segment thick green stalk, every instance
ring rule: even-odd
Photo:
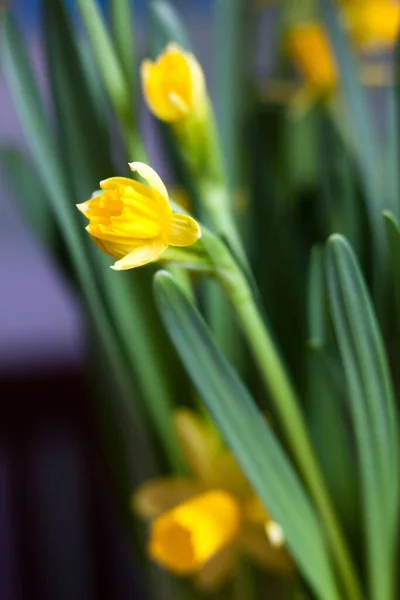
[[[263,380],[270,394],[280,418],[288,443],[297,462],[298,467],[307,484],[325,526],[326,532],[347,597],[351,600],[361,600],[362,596],[361,590],[346,542],[324,483],[322,475],[313,450],[297,397],[270,333],[256,303],[247,279],[242,272],[223,243],[205,231],[203,242],[214,264],[217,276],[235,312],[258,367]]]

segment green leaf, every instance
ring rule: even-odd
[[[18,201],[26,219],[36,235],[39,239],[50,252],[54,251],[57,232],[55,226],[54,220],[46,205],[45,199],[45,192],[29,159],[19,150],[15,147],[9,146],[0,148],[0,165],[4,173],[5,179],[12,189],[11,190],[16,197]]]
[[[169,42],[175,42],[183,48],[187,50],[191,50],[191,44],[184,24],[179,14],[175,9],[172,4],[164,0],[156,0],[150,4],[151,36],[151,51],[154,58],[158,56],[165,48]]]
[[[235,189],[240,183],[241,176],[239,159],[240,141],[242,130],[244,96],[246,79],[251,58],[255,37],[250,35],[249,20],[249,3],[245,0],[216,0],[214,11],[214,70],[213,89],[215,93],[215,108],[221,140],[221,147],[227,179],[231,190]]]
[[[323,249],[318,246],[314,246],[311,253],[308,286],[308,343],[310,347],[316,348],[321,348],[325,345],[326,337],[327,318],[325,302],[324,280],[323,259]]]
[[[322,469],[327,486],[340,519],[348,538],[359,541],[363,527],[360,522],[359,509],[359,498],[358,483],[354,475],[357,471],[357,466],[355,457],[351,430],[348,424],[347,400],[343,370],[340,364],[322,348],[313,347],[308,350],[308,370],[307,421],[312,441]]]
[[[391,279],[396,305],[397,329],[397,336],[399,336],[400,330],[400,230],[396,218],[388,212],[384,212],[384,218],[389,246],[389,250],[391,265]]]
[[[91,88],[87,85],[71,25],[60,0],[45,0],[45,37],[52,95],[55,101],[56,120],[59,130],[59,145],[64,151],[63,165],[66,177],[71,177],[76,201],[88,199],[97,182],[114,173],[109,152],[109,143],[105,123],[98,122],[97,115],[92,109],[93,102]],[[176,396],[170,381],[165,359],[159,348],[163,333],[154,309],[148,301],[148,297],[151,293],[151,285],[144,271],[116,274],[109,270],[110,260],[102,255],[90,240],[90,249],[97,267],[101,288],[120,342],[127,357],[130,370],[138,384],[145,403],[145,409],[150,415],[172,465],[182,468],[182,460],[172,427],[171,412]],[[76,90],[76,80],[80,81],[79,90]]]
[[[87,249],[88,239],[64,176],[58,151],[50,132],[48,120],[43,110],[44,104],[40,97],[27,52],[15,22],[6,10],[1,16],[0,27],[1,56],[5,77],[9,87],[31,151],[33,160],[44,187],[49,204],[67,248],[77,276],[89,314],[98,332],[107,360],[107,368],[111,370],[118,385],[119,397],[131,419],[132,427],[136,429],[145,460],[141,463],[145,472],[154,458],[150,443],[151,436],[145,434],[146,422],[137,405],[133,405],[131,382],[121,350],[110,322],[100,293],[95,275],[96,268]]]
[[[326,263],[332,318],[346,376],[352,420],[356,436],[364,509],[368,567],[372,598],[382,600],[393,598],[395,537],[397,536],[399,487],[398,482],[398,433],[393,388],[382,339],[372,305],[356,259],[346,239],[335,234],[329,240],[326,252]]]
[[[87,82],[76,40],[76,36],[63,4],[60,0],[44,0],[44,21],[43,28],[46,51],[45,55],[55,113],[59,147],[62,154],[62,166],[66,180],[70,183],[76,203],[90,198],[93,189],[100,180],[112,174],[112,163],[109,149],[110,143],[106,122],[99,119],[98,112],[93,109],[93,100],[90,87]]]
[[[122,68],[124,73],[126,83],[129,87],[131,98],[135,98],[135,93],[136,87],[135,83],[137,68],[136,62],[135,33],[133,10],[131,0],[111,0],[111,15],[112,29],[115,46],[119,59]]]
[[[154,282],[155,297],[166,328],[196,388],[214,417],[223,435],[235,454],[254,488],[273,516],[282,526],[288,546],[310,584],[320,599],[339,599],[329,559],[324,536],[312,505],[296,473],[271,429],[236,373],[218,349],[200,315],[171,276],[164,272],[158,272]]]
[[[358,73],[355,61],[344,33],[340,27],[337,8],[332,0],[320,0],[321,13],[329,33],[339,68],[344,112],[338,113],[335,123],[344,125],[346,132],[345,138],[350,141],[354,148],[355,158],[359,168],[371,233],[371,241],[373,261],[374,293],[379,302],[383,302],[384,292],[384,265],[386,250],[382,221],[380,215],[382,208],[382,195],[381,184],[378,174],[375,149],[377,145],[374,137],[371,119],[367,109],[366,98],[358,79]]]
[[[125,78],[124,72],[108,31],[106,27],[98,5],[94,0],[75,0],[79,9],[90,40],[93,52],[96,58],[99,69],[102,75],[107,92],[122,125],[130,130],[134,130],[133,105],[133,100],[130,93],[129,86]]]

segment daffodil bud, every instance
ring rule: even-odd
[[[234,497],[222,490],[214,490],[196,496],[173,509],[154,520],[151,526],[151,537],[149,545],[149,551],[154,560],[174,572],[181,575],[189,575],[197,572],[220,551],[231,543],[232,539],[236,536],[240,526],[240,508]]]
[[[159,119],[163,121],[173,123],[189,117],[198,116],[204,109],[206,91],[203,71],[193,54],[185,51],[175,44],[170,43],[155,62],[146,59],[142,64],[141,74],[144,96],[151,112]]]
[[[322,26],[315,22],[307,22],[293,26],[288,30],[286,40],[288,54],[295,65],[303,76],[308,87],[317,94],[324,95],[330,92],[336,87],[337,81],[337,71],[334,56],[326,34]]]
[[[169,246],[185,247],[194,243],[201,235],[200,228],[195,220],[185,214],[174,214],[169,203],[167,191],[162,181],[152,168],[142,163],[131,163],[130,168],[138,173],[149,185],[145,185],[132,179],[121,177],[112,177],[101,182],[100,186],[103,192],[76,207],[90,220],[87,230],[101,250],[117,259],[112,268],[116,270],[126,270],[159,260]]]
[[[145,99],[149,109],[157,118],[171,126],[181,152],[194,177],[209,180],[222,179],[222,165],[212,108],[207,93],[204,75],[201,67],[194,55],[180,48],[177,44],[170,43],[156,61],[145,60],[142,64],[141,71],[142,86]]]

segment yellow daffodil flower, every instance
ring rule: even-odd
[[[400,5],[397,1],[391,0],[345,0],[343,8],[343,12],[350,34],[357,45],[361,48],[376,47],[388,48],[394,45],[398,36],[400,28]]]
[[[192,477],[164,477],[144,484],[136,493],[133,500],[135,510],[144,518],[150,520],[149,552],[152,558],[167,569],[180,576],[194,576],[196,583],[206,589],[215,589],[232,576],[241,553],[245,554],[266,569],[286,573],[291,570],[291,563],[284,548],[283,530],[269,516],[252,490],[231,452],[224,447],[218,434],[211,424],[192,411],[182,409],[175,412],[174,421],[180,446],[193,475]]]
[[[336,87],[337,79],[337,71],[334,57],[328,39],[322,26],[317,22],[306,22],[293,26],[288,31],[286,39],[288,53],[294,64],[302,74],[308,86],[323,95],[329,93]]]
[[[137,162],[129,164],[132,171],[136,171],[148,184],[147,186],[135,180],[123,177],[112,177],[101,182],[100,186],[103,192],[90,200],[76,206],[89,220],[87,230],[102,251],[119,260],[111,267],[116,270],[124,270],[141,266],[159,259],[169,246],[185,247],[193,244],[200,237],[201,233],[198,223],[190,217],[182,214],[174,214],[168,200],[168,194],[164,184],[155,171],[147,165]]]
[[[206,94],[205,87],[204,75],[200,65],[192,54],[185,51],[176,44],[170,43],[156,61],[145,60],[141,67],[141,78],[145,99],[150,110],[158,119],[168,122],[177,122],[202,110]]]

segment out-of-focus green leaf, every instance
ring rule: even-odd
[[[110,36],[107,30],[98,5],[94,0],[77,0],[77,4],[90,39],[92,48],[105,84],[108,94],[122,125],[126,127],[130,130],[134,129],[133,112],[133,105],[128,83],[125,78],[124,72],[115,50]]]
[[[216,0],[214,10],[214,57],[213,88],[215,100],[215,108],[220,136],[222,155],[229,187],[232,192],[237,188],[242,178],[240,171],[239,157],[241,154],[240,141],[243,131],[243,112],[245,85],[245,79],[248,75],[249,69],[249,57],[253,48],[253,39],[248,30],[249,20],[248,11],[253,9],[246,0]]]
[[[76,201],[86,200],[100,180],[114,173],[104,123],[97,122],[96,114],[91,112],[92,100],[91,90],[86,83],[71,25],[59,0],[45,0],[45,28],[50,79],[60,133],[60,145],[65,151],[64,165],[73,182]],[[150,415],[172,465],[179,467],[183,464],[172,428],[171,411],[175,397],[160,349],[164,334],[159,324],[157,332],[157,316],[146,297],[151,291],[150,282],[143,271],[117,274],[109,270],[110,260],[93,247],[93,255],[97,265],[103,293],[129,362],[129,366],[139,385],[142,395],[146,400],[146,409]],[[79,91],[74,83],[80,81]]]
[[[55,119],[65,177],[70,183],[77,203],[90,198],[93,188],[98,185],[98,181],[112,175],[112,165],[109,149],[109,139],[106,122],[99,122],[97,111],[93,110],[91,97],[77,47],[75,35],[62,3],[58,0],[44,0],[44,28],[47,65],[55,113]]]
[[[324,349],[317,347],[311,347],[308,353],[308,375],[307,420],[313,445],[316,451],[330,493],[334,504],[347,535],[357,542],[360,536],[362,529],[359,516],[359,498],[357,481],[354,475],[357,469],[350,429],[348,425],[348,417],[345,409],[346,393],[343,370],[327,353]]]
[[[55,251],[56,234],[57,236],[54,220],[46,205],[45,196],[45,192],[37,176],[31,163],[25,155],[15,147],[11,146],[0,147],[0,165],[2,169],[6,180],[10,185],[17,198],[24,215],[34,232],[47,249],[51,251]]]
[[[151,33],[150,31],[151,43],[151,51],[154,58],[161,53],[169,42],[175,42],[183,48],[187,50],[191,50],[191,44],[185,26],[181,20],[179,15],[171,3],[165,0],[156,0],[150,4]]]
[[[397,416],[395,410],[392,384],[382,339],[368,293],[355,257],[345,238],[335,234],[329,240],[326,253],[329,293],[333,322],[346,376],[353,424],[356,436],[363,499],[366,536],[366,550],[372,598],[381,600],[393,598],[395,548],[397,540],[399,486],[398,479],[399,464],[398,459],[399,445]]]
[[[1,16],[0,28],[1,56],[5,76],[8,84],[31,151],[33,160],[44,187],[50,207],[70,255],[88,310],[96,327],[106,355],[110,370],[112,370],[119,387],[121,398],[131,419],[133,429],[136,433],[138,443],[143,449],[143,459],[139,465],[142,470],[141,477],[153,469],[154,458],[150,443],[150,435],[145,433],[146,423],[138,407],[133,404],[130,380],[121,351],[103,303],[95,276],[95,267],[87,250],[87,238],[78,213],[70,195],[70,189],[65,179],[58,151],[50,133],[48,120],[44,112],[44,106],[32,71],[27,52],[15,23],[6,10]]]
[[[327,317],[325,302],[323,258],[323,249],[316,245],[312,250],[310,261],[310,265],[308,285],[308,343],[313,348],[322,348],[325,344],[326,337]]]
[[[343,102],[343,111],[340,105],[337,123],[341,122],[346,131],[346,137],[350,142],[354,149],[355,158],[359,168],[371,233],[371,242],[373,265],[374,296],[379,302],[379,310],[381,310],[385,291],[385,262],[386,248],[382,220],[380,214],[383,207],[383,196],[377,168],[376,155],[376,141],[373,135],[373,129],[364,92],[359,82],[357,67],[347,39],[339,24],[337,8],[332,0],[320,0],[321,12],[328,31],[339,67],[341,87],[341,98]]]
[[[396,317],[396,325],[394,333],[395,337],[395,347],[399,349],[400,321],[400,229],[397,221],[393,215],[387,212],[384,215],[385,224],[389,247],[390,266],[391,286],[392,292],[394,297]],[[394,371],[393,376],[397,384],[399,381],[397,371]]]
[[[136,88],[135,83],[137,67],[136,62],[136,53],[135,42],[136,34],[134,24],[134,20],[133,9],[131,0],[111,0],[111,16],[113,36],[120,63],[124,73],[125,81],[129,88],[131,98],[135,100],[135,94]]]
[[[234,452],[253,486],[273,516],[283,528],[288,547],[296,559],[309,583],[321,599],[336,599],[340,597],[335,584],[324,537],[313,507],[298,477],[275,436],[235,372],[218,349],[199,313],[184,294],[171,275],[161,271],[155,278],[154,286],[157,304],[168,332],[193,382],[215,419],[222,433]]]

